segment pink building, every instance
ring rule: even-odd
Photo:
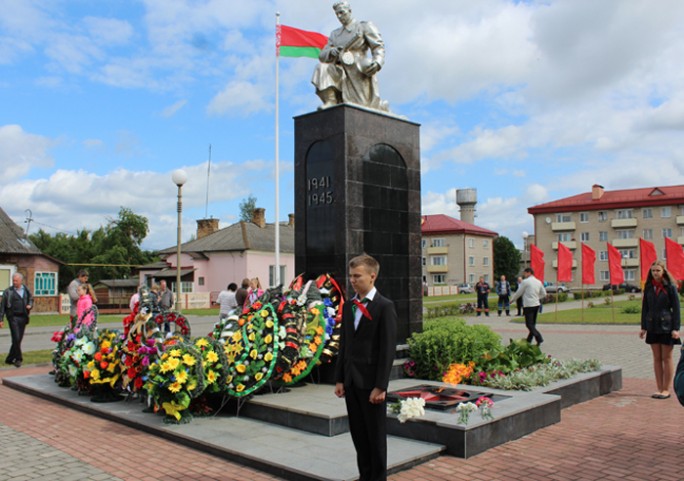
[[[243,278],[259,278],[263,287],[273,286],[275,282],[275,224],[265,223],[265,209],[256,208],[251,222],[240,221],[220,230],[218,219],[206,219],[198,220],[197,239],[181,244],[181,282],[183,292],[205,293],[210,292],[212,302],[219,292],[232,282],[239,285]],[[140,270],[140,278],[143,283],[147,280],[159,281],[164,278],[169,286],[175,293],[177,258],[177,249],[174,245],[159,252],[162,262],[146,266]],[[280,223],[280,282],[287,285],[294,276],[294,215],[290,214],[288,223]]]

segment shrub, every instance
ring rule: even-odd
[[[608,292],[608,296],[610,291],[594,290],[587,290],[583,292],[585,293],[579,292],[573,292],[573,296],[575,300],[581,300],[584,295],[584,299],[589,298],[604,297],[606,292]]]
[[[538,345],[534,345],[528,342],[524,339],[516,340],[511,339],[508,346],[506,348],[484,353],[480,358],[476,360],[476,372],[483,373],[490,375],[492,373],[507,374],[517,369],[529,367],[535,364],[544,363],[550,361],[543,353]],[[479,373],[479,378],[487,377]]]
[[[639,306],[627,306],[623,308],[622,308],[621,312],[625,314],[637,314],[641,312],[641,310]]]
[[[415,333],[407,340],[410,358],[416,363],[414,371],[417,378],[439,381],[452,363],[466,363],[475,359],[479,359],[484,352],[497,350],[501,343],[501,337],[486,326],[480,325],[467,325],[464,320],[442,319],[437,319],[425,324],[423,333]]]
[[[610,297],[606,297],[604,300],[604,304],[607,305],[611,305],[612,303],[612,299]]]
[[[562,379],[567,379],[578,373],[598,371],[601,367],[599,360],[591,360],[581,361],[577,360],[561,361],[555,359],[545,364],[536,364],[523,369],[518,370],[506,376],[495,376],[487,378],[482,384],[493,388],[504,389],[529,390],[535,387],[548,385],[550,383]]]

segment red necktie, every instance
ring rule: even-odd
[[[362,303],[370,301],[369,300],[365,298],[360,301],[355,298],[351,300],[353,301],[354,307],[358,308],[362,313],[362,315],[370,320],[372,320],[372,318],[369,312],[366,307],[366,306]],[[356,312],[355,308],[353,312]]]

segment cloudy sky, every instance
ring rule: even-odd
[[[32,212],[31,233],[41,227],[50,234],[96,228],[116,216],[122,205],[149,218],[151,230],[143,246],[152,250],[175,245],[176,189],[170,174],[180,167],[189,173],[184,193],[184,241],[196,231],[196,218],[217,217],[223,227],[238,220],[240,201],[253,193],[271,223],[274,219],[274,25],[277,10],[283,24],[327,34],[338,25],[328,0],[238,0],[3,0],[0,21],[0,206],[23,227],[27,208]],[[478,189],[477,224],[496,231],[521,246],[523,232],[533,232],[529,206],[590,190],[594,182],[611,189],[684,184],[684,3],[680,0],[539,0],[366,0],[351,2],[356,19],[373,21],[382,33],[387,49],[385,68],[379,73],[381,93],[394,111],[421,125],[423,213],[459,216],[454,194],[457,188]],[[283,58],[280,63],[280,219],[293,211],[293,117],[315,110],[319,102],[309,81],[315,60]],[[211,144],[211,176],[206,174]]]

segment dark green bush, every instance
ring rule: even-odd
[[[480,325],[467,325],[464,320],[442,319],[438,319],[425,323],[423,332],[413,334],[407,341],[409,348],[409,355],[415,363],[415,376],[421,379],[440,380],[451,364],[456,363],[465,363],[477,360],[486,352],[500,349],[501,343],[501,337],[486,326]]]

